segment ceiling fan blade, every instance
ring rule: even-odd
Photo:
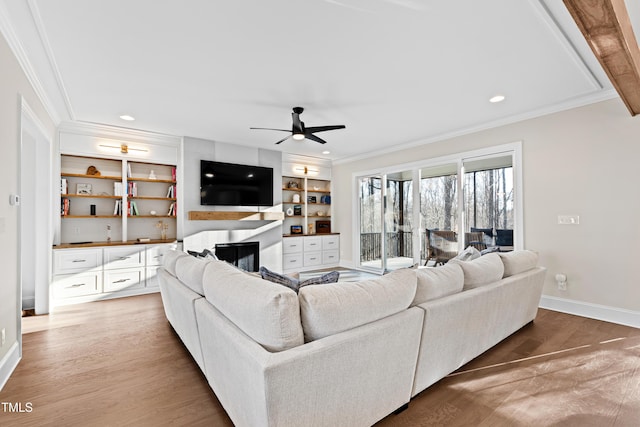
[[[288,136],[282,139],[275,143],[277,145],[283,142],[291,137],[291,135],[288,135]]]
[[[280,131],[291,132],[291,130],[281,129],[270,128],[254,127],[250,127],[251,130],[271,130]]]
[[[305,133],[305,138],[309,139],[322,144],[326,144],[326,141],[308,132]]]
[[[332,130],[343,129],[347,127],[344,125],[326,125],[328,126],[323,126],[307,127],[306,130],[307,132],[311,132],[315,133],[320,132]]]

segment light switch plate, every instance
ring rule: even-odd
[[[563,225],[578,225],[579,223],[579,215],[558,215],[558,224]]]

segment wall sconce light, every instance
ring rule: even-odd
[[[148,152],[148,150],[146,149],[134,148],[129,148],[127,144],[121,144],[120,146],[101,144],[98,145],[101,147],[110,148],[118,150],[123,154],[128,154],[129,151]]]
[[[316,169],[313,169],[309,167],[305,166],[297,166],[295,167],[294,168],[294,172],[301,173],[305,175],[316,175],[320,172]]]

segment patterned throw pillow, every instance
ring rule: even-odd
[[[318,277],[308,279],[302,282],[295,278],[274,272],[263,266],[259,269],[260,276],[266,280],[286,286],[298,293],[299,289],[305,286],[312,285],[332,283],[338,282],[339,276],[339,272],[335,271],[330,272]]]

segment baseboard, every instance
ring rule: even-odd
[[[23,297],[22,300],[22,309],[34,309],[35,307],[35,297]]]
[[[637,328],[640,328],[640,312],[584,302],[550,296],[542,295],[539,307],[551,310],[609,322]]]
[[[20,354],[18,342],[14,342],[14,343],[7,353],[0,362],[0,391],[3,389],[6,383],[17,366],[20,360]]]

